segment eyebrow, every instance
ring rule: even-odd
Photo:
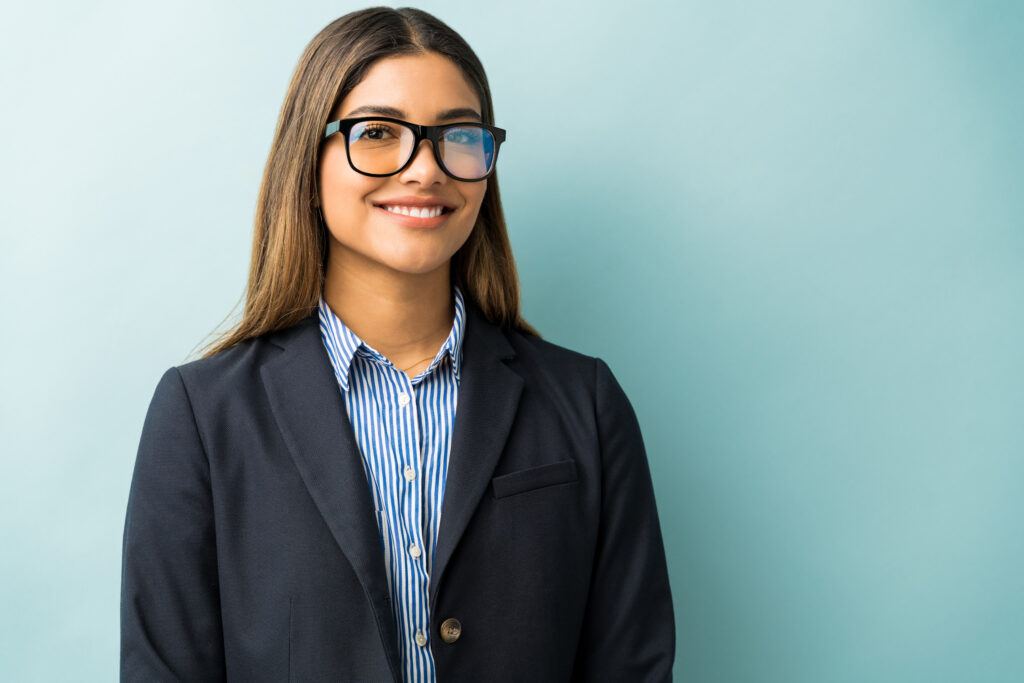
[[[396,118],[405,119],[405,114],[402,110],[392,107],[381,105],[363,105],[349,112],[344,118],[349,118],[365,114],[377,114]],[[444,110],[439,112],[436,118],[443,121],[446,120],[466,118],[472,118],[478,121],[482,121],[482,117],[474,109],[462,107]]]

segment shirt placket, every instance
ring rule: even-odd
[[[429,651],[417,656],[415,651],[428,648],[429,618],[426,602],[428,580],[426,546],[423,531],[425,524],[423,505],[424,496],[422,474],[425,470],[422,455],[418,404],[415,388],[406,374],[392,368],[397,374],[392,405],[395,413],[392,423],[397,426],[399,433],[392,435],[394,444],[399,445],[396,455],[400,458],[399,466],[402,474],[399,494],[402,542],[404,546],[403,558],[406,565],[406,575],[414,585],[414,593],[407,608],[411,621],[410,625],[413,659],[420,659],[420,667],[409,667],[417,670],[429,666],[423,659],[429,659]]]

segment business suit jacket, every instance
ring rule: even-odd
[[[159,381],[144,423],[131,486],[124,534],[121,609],[121,676],[128,681],[402,681],[400,656],[374,507],[352,428],[323,344],[315,311],[298,324],[242,343],[214,356],[167,369]],[[439,682],[670,681],[675,645],[673,610],[661,532],[641,433],[631,404],[604,361],[492,324],[468,298],[463,366],[434,565],[429,587],[429,641]],[[462,633],[450,644],[439,635],[441,622],[457,618]]]

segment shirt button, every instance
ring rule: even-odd
[[[415,636],[415,640],[418,646],[422,647],[426,645],[427,639],[425,635],[421,630],[417,630]]]
[[[409,481],[413,481],[416,477],[416,472],[412,467],[407,465],[404,470],[404,474],[405,478]]]
[[[462,628],[458,619],[454,618],[448,618],[440,625],[440,633],[445,643],[453,643],[460,637]]]
[[[400,405],[404,406],[409,405],[410,399],[407,393],[403,392],[399,394],[398,398]]]
[[[410,546],[409,551],[413,558],[419,558],[422,554],[420,549],[415,543]]]

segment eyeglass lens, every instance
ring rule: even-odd
[[[356,169],[365,173],[382,174],[394,173],[408,161],[413,152],[414,134],[410,128],[390,121],[369,120],[355,124],[349,132],[348,147],[350,159]],[[494,158],[494,139],[489,130],[475,126],[468,125],[445,128],[439,139],[440,155],[444,165],[451,174],[460,178],[475,179],[484,177],[491,169]]]

